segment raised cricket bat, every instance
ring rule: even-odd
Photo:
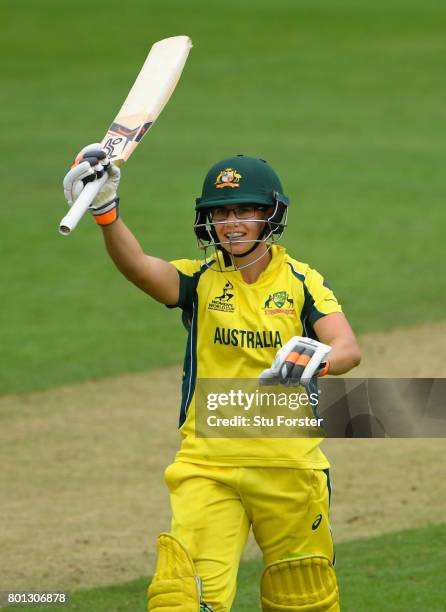
[[[187,36],[175,36],[156,42],[152,47],[138,76],[121,108],[102,141],[101,145],[107,152],[107,156],[113,163],[120,165],[128,159],[144,136],[153,124],[167,103],[177,84],[192,46],[191,39]],[[101,178],[86,185],[77,199],[59,225],[59,232],[63,235],[69,235],[81,219],[107,179],[107,174]]]

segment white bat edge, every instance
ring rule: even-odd
[[[60,222],[59,227],[59,233],[65,236],[69,235],[79,222],[108,178],[108,174],[105,172],[101,178],[87,184],[82,191],[80,195],[71,207],[69,211]]]

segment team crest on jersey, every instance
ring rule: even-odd
[[[215,188],[220,189],[226,187],[236,188],[240,187],[240,179],[243,177],[235,169],[227,167],[217,175],[215,182]]]
[[[215,310],[223,312],[235,312],[235,307],[233,303],[234,295],[233,291],[234,287],[230,281],[227,281],[223,287],[221,293],[213,298],[209,304],[208,307],[209,310]]]
[[[269,295],[265,301],[263,308],[266,315],[276,315],[280,314],[289,315],[295,315],[294,305],[294,301],[292,297],[285,291],[279,291]]]

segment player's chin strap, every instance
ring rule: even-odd
[[[249,255],[255,251],[262,242],[261,238],[264,231],[264,227],[258,237],[256,242],[246,252],[239,254],[229,253],[226,249],[221,246],[216,247],[221,251],[225,267],[230,267],[228,266],[234,265],[233,259],[241,259]]]

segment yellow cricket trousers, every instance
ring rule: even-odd
[[[195,564],[197,573],[203,579],[203,599],[216,612],[229,612],[235,596],[238,567],[251,525],[256,540],[262,552],[265,564],[297,554],[308,553],[323,554],[332,561],[334,556],[329,519],[330,484],[328,470],[252,467],[220,467],[182,462],[176,462],[166,467],[165,478],[170,494],[172,517],[171,532],[186,546]]]

